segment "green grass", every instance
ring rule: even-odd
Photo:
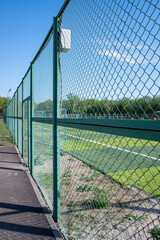
[[[84,188],[83,184],[81,187],[82,187],[82,191],[91,191],[93,193],[93,197],[92,199],[82,200],[80,204],[83,206],[87,206],[90,209],[98,209],[105,208],[110,205],[110,203],[107,197],[107,191],[106,191],[103,189],[101,189],[95,186],[96,187],[87,188],[87,186],[86,184]],[[85,188],[85,190],[83,189]]]
[[[45,187],[47,189],[49,189],[53,187],[53,175],[52,173],[48,173],[42,174],[44,173],[38,173],[36,176],[37,182],[38,180],[39,185]]]
[[[151,233],[152,237],[156,240],[159,240],[160,238],[160,228],[153,228],[151,231]]]
[[[152,157],[159,158],[160,152],[160,143],[152,141],[142,140],[134,138],[130,138],[94,132],[75,129],[67,128],[67,140],[66,144],[60,146],[62,152],[65,153],[65,152],[78,159],[82,161],[89,166],[92,167],[109,176],[115,181],[123,185],[129,185],[134,186],[145,191],[150,194],[159,198],[160,192],[158,187],[160,183],[159,181],[160,177],[159,168],[160,170],[160,161],[145,157],[140,155],[143,154],[148,155]],[[51,134],[51,126],[45,124],[42,126],[50,131],[44,130],[44,141],[47,141],[49,144],[49,138]],[[42,124],[38,124],[35,133],[37,137],[41,137],[42,127],[41,129]],[[60,143],[64,143],[64,138],[65,128],[61,127],[60,130],[61,134],[60,135]],[[95,176],[81,176],[81,180],[88,181],[93,181]],[[137,155],[116,149],[117,148],[122,148],[130,151],[140,153]],[[65,185],[69,184],[68,178]],[[113,147],[108,147],[104,145],[112,146]],[[72,161],[72,158],[69,159]]]
[[[7,126],[6,125],[3,119],[0,119],[0,146],[14,145],[14,141]]]
[[[145,168],[127,171],[122,171],[108,174],[113,180],[119,183],[123,186],[127,185],[134,186],[154,196],[155,196],[160,199],[160,167],[152,167],[148,168]]]

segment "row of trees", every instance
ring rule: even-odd
[[[3,117],[4,113],[4,111],[6,108],[9,102],[9,98],[3,97],[0,96],[0,116]]]
[[[134,100],[134,99],[125,98],[120,100],[111,100],[105,99],[101,100],[91,99],[86,99],[82,100],[77,96],[70,93],[67,97],[68,98],[61,103],[61,107],[66,109],[68,115],[69,114],[94,114],[109,115],[118,114],[125,115],[125,114],[138,116],[144,114],[151,114],[155,113],[160,110],[160,96],[158,96],[153,98],[148,96],[140,98]],[[51,100],[47,100],[47,101],[39,103],[40,104],[35,104],[35,110],[51,110],[52,112],[53,103]]]

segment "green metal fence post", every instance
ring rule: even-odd
[[[18,89],[17,87],[17,146],[19,150],[19,129],[18,131],[19,127],[19,119],[18,116],[19,118],[18,111],[18,100],[19,102],[18,93],[19,92]]]
[[[22,81],[22,155],[24,158],[24,131],[23,133],[24,129],[24,125],[23,127],[24,123],[24,114],[23,101],[23,90],[24,92],[23,87],[23,78]]]
[[[60,157],[59,138],[59,129],[57,125],[57,118],[59,114],[59,90],[58,92],[59,86],[59,76],[58,51],[58,18],[54,16],[53,31],[53,217],[56,223],[60,221]]]
[[[29,154],[30,162],[30,167],[32,177],[34,174],[34,158],[33,143],[33,122],[32,120],[34,108],[33,101],[33,64],[31,61],[30,68],[30,122],[29,120],[30,124],[30,143],[29,148],[30,152],[29,150],[30,156]]]
[[[16,131],[15,126],[15,93],[14,96],[14,142],[15,140],[15,129]]]

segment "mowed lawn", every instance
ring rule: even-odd
[[[0,146],[13,145],[14,145],[14,141],[11,135],[9,130],[8,129],[8,128],[5,123],[3,119],[0,119]]]
[[[135,186],[138,188],[143,190],[149,194],[160,199],[160,143],[157,142],[119,136],[94,132],[75,129],[60,127],[60,146],[61,152],[67,153],[75,157],[94,168],[100,171],[122,185],[126,185]],[[52,135],[51,137],[52,126],[50,125],[43,124],[43,142],[47,143],[48,145],[52,143]],[[42,124],[38,124],[40,125],[35,128],[35,134],[40,140],[42,136]]]

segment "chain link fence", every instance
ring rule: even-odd
[[[58,224],[66,239],[96,239],[160,239],[160,233],[160,133],[160,54],[160,2],[151,0],[132,1],[114,0],[110,1],[96,0],[72,0],[65,2],[61,10],[55,18],[46,38],[32,62],[26,74],[8,106],[5,113],[7,124],[23,156],[53,213],[53,218]]]

